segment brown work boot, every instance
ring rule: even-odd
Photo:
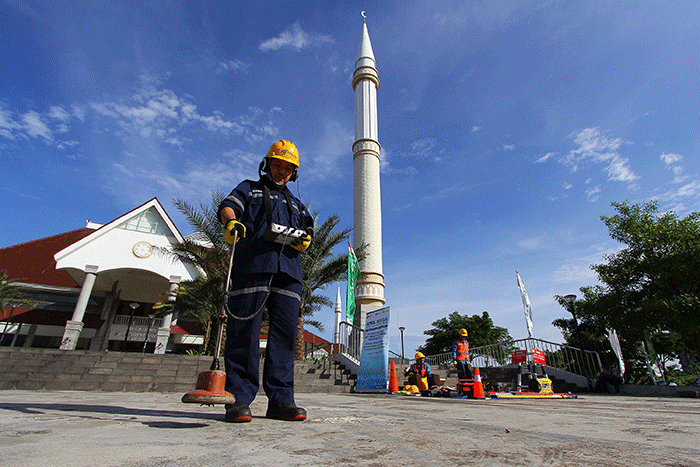
[[[248,404],[241,402],[238,402],[226,407],[226,413],[224,419],[225,422],[235,423],[250,422],[252,419],[252,414]]]
[[[290,421],[303,421],[308,417],[305,409],[296,406],[295,402],[286,402],[288,403],[276,404],[269,404],[266,414],[266,418]]]

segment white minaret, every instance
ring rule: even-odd
[[[380,145],[378,141],[377,120],[377,90],[379,86],[378,72],[366,24],[364,21],[361,40],[352,81],[352,86],[355,93],[355,142],[353,146],[353,185],[354,189],[353,206],[353,244],[357,247],[367,244],[366,256],[360,263],[361,274],[355,292],[355,300],[360,312],[355,314],[355,324],[364,327],[365,316],[368,309],[379,307],[385,304],[382,261],[382,229],[380,183]]]
[[[340,326],[342,311],[342,304],[341,300],[340,287],[338,287],[337,292],[335,311],[334,337],[333,343],[340,344]]]

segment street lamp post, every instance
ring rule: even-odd
[[[402,354],[401,352],[402,363],[405,358],[404,349],[404,332],[405,328],[404,326],[400,326],[399,328],[401,336],[401,342]]]
[[[150,331],[153,321],[154,316],[155,315],[151,314],[149,316],[149,320],[146,333],[142,350],[142,353],[145,353],[146,351]]]
[[[127,344],[128,335],[132,324],[133,317],[135,310],[139,307],[139,303],[133,302],[129,304],[131,311],[128,322],[127,327],[125,334],[124,340],[121,347],[121,351],[124,351],[124,349]]]

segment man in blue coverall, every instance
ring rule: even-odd
[[[226,390],[235,396],[236,402],[226,406],[225,422],[248,422],[253,419],[249,406],[259,390],[259,336],[263,314],[262,309],[266,304],[269,318],[269,329],[263,369],[263,388],[268,399],[267,418],[295,421],[306,420],[306,410],[296,406],[294,398],[294,361],[302,285],[302,273],[300,253],[308,248],[313,234],[313,219],[301,201],[290,193],[286,183],[296,180],[299,163],[299,156],[295,145],[283,139],[273,144],[259,167],[260,180],[243,180],[219,205],[219,218],[225,227],[227,242],[233,243],[235,232],[240,243],[236,246],[229,293],[225,351]]]

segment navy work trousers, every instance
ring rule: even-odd
[[[300,311],[301,283],[283,273],[277,272],[270,283],[271,274],[258,274],[232,278],[231,295],[228,302],[229,312],[238,317],[245,318],[255,313],[266,299],[269,321],[269,330],[267,338],[263,371],[263,388],[269,400],[269,404],[281,404],[294,401],[294,364],[298,319]],[[254,400],[259,389],[260,339],[259,340],[263,311],[250,320],[240,320],[229,315],[227,322],[225,349],[224,353],[226,373],[226,390],[234,395],[237,401],[249,404]]]

